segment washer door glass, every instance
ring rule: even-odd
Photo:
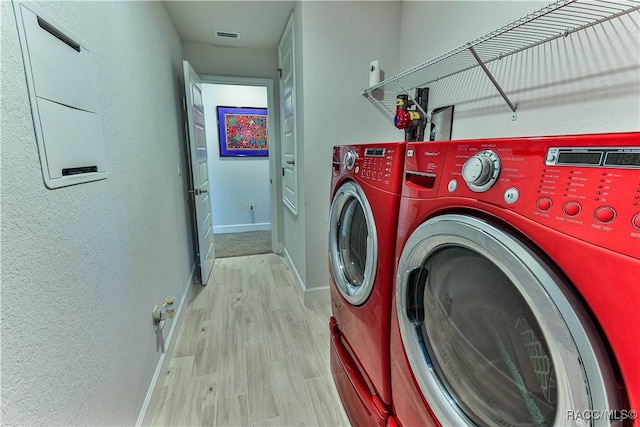
[[[425,341],[435,372],[450,395],[473,423],[480,425],[550,425],[556,415],[557,392],[554,368],[548,348],[535,317],[508,277],[490,261],[469,249],[453,247],[436,251],[423,266],[428,271],[424,285],[422,313],[418,314],[423,318],[419,331]]]
[[[330,212],[329,227],[329,253],[332,271],[335,283],[342,295],[353,305],[361,305],[367,300],[373,288],[377,263],[377,242],[375,225],[372,212],[366,196],[359,185],[354,182],[347,182],[340,187],[334,197]]]
[[[442,425],[511,426],[590,425],[574,414],[612,413],[621,408],[620,399],[610,360],[589,315],[561,277],[524,243],[506,231],[480,219],[462,215],[446,214],[428,220],[414,231],[406,242],[398,264],[396,282],[396,306],[402,342],[415,379],[427,403]]]

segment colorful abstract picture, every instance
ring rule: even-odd
[[[252,108],[248,107],[242,108],[217,106],[217,112],[219,132],[220,154],[223,157],[256,156],[268,156],[267,124],[267,109],[263,108]]]

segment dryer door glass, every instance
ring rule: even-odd
[[[362,207],[356,199],[351,199],[346,204],[340,219],[339,244],[340,253],[345,267],[345,273],[354,293],[363,284],[367,255],[367,236],[368,238],[367,224]]]
[[[489,260],[466,248],[452,247],[437,251],[429,258],[424,266],[428,272],[423,295],[424,320],[420,329],[433,363],[433,368],[447,391],[469,418],[477,425],[551,425],[556,414],[557,390],[554,368],[547,345],[534,315],[521,295],[505,274]]]
[[[377,244],[376,226],[371,208],[365,193],[357,183],[349,181],[342,185],[335,193],[331,207],[329,218],[329,251],[331,270],[337,289],[348,302],[353,305],[360,305],[365,303],[371,294],[375,281],[378,249]]]

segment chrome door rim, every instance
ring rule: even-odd
[[[352,305],[362,305],[369,297],[373,289],[376,273],[378,253],[377,231],[371,207],[362,188],[356,182],[350,181],[343,184],[334,195],[329,216],[329,254],[331,269],[337,288],[345,299]],[[341,253],[337,236],[339,231],[338,226],[343,210],[348,202],[355,199],[363,209],[368,233],[367,242],[367,257],[365,265],[363,284],[355,287],[346,276],[344,261]]]
[[[567,419],[571,413],[592,414],[596,411],[607,411],[621,408],[615,389],[615,383],[608,357],[586,312],[571,296],[564,293],[558,284],[563,282],[541,259],[517,239],[485,221],[464,215],[446,214],[426,221],[414,231],[406,243],[399,261],[396,279],[396,308],[403,345],[416,380],[426,400],[439,421],[445,425],[473,425],[469,418],[463,413],[431,367],[426,362],[415,325],[411,323],[406,313],[407,283],[409,272],[422,265],[436,251],[445,247],[460,246],[476,252],[492,261],[510,279],[527,303],[540,324],[543,334],[547,340],[558,380],[558,405],[554,424],[569,425],[611,425],[605,416],[600,420],[585,420]]]

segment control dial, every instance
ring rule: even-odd
[[[486,191],[494,185],[498,178],[501,166],[500,159],[496,153],[490,150],[484,150],[477,153],[466,161],[462,168],[462,177],[472,191],[477,192],[482,192]]]
[[[356,150],[352,149],[345,153],[343,163],[345,167],[349,170],[350,170],[354,167],[356,159]]]

